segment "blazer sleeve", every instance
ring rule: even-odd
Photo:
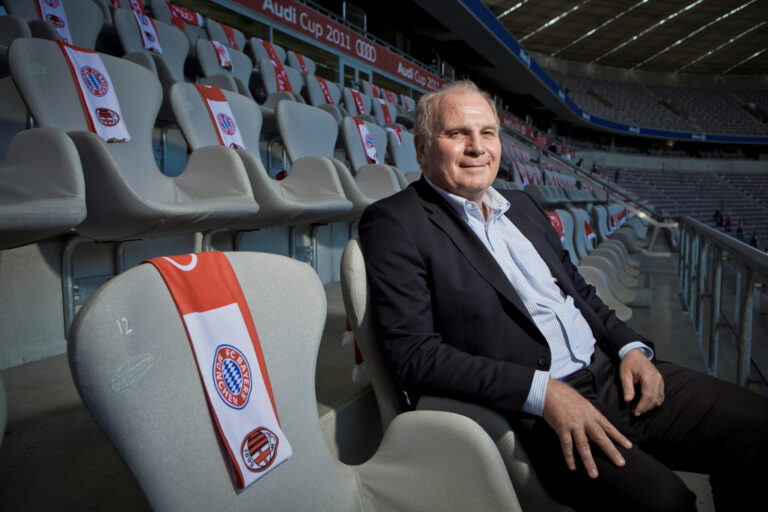
[[[505,413],[520,412],[529,392],[535,370],[531,367],[465,352],[445,341],[436,328],[432,309],[433,293],[429,266],[418,248],[425,242],[415,240],[412,228],[413,221],[393,208],[384,206],[379,202],[368,207],[360,221],[359,232],[371,294],[372,320],[377,337],[396,382],[414,402],[422,395],[444,396],[481,404]]]

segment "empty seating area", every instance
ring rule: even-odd
[[[702,222],[725,231],[725,226],[717,226],[713,214],[718,209],[731,217],[731,225],[728,232],[733,236],[737,236],[739,221],[743,221],[743,240],[748,243],[753,232],[757,235],[760,248],[765,247],[768,234],[768,178],[765,173],[753,172],[730,172],[678,171],[643,169],[622,169],[620,186],[647,200],[655,207],[663,211],[667,217],[690,216]]]
[[[593,114],[613,121],[636,126],[674,131],[748,135],[764,135],[768,133],[768,124],[765,120],[766,102],[765,92],[760,90],[732,90],[650,85],[549,71],[552,77],[581,108]],[[751,103],[757,107],[750,113],[744,106]]]

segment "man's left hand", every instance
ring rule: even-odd
[[[664,401],[664,382],[661,374],[640,349],[633,349],[624,356],[620,365],[619,372],[623,390],[625,402],[630,403],[635,399],[635,388],[639,384],[640,397],[633,409],[634,416],[639,416],[661,405]]]

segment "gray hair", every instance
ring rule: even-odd
[[[421,97],[418,102],[415,110],[414,133],[418,135],[423,136],[428,144],[431,139],[435,121],[435,105],[439,99],[447,93],[456,90],[474,91],[481,95],[489,104],[494,115],[496,124],[500,125],[499,119],[495,104],[493,99],[489,93],[481,89],[473,82],[469,80],[459,80],[448,84],[438,91],[429,92]]]

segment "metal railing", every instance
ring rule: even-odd
[[[749,383],[752,360],[753,309],[755,288],[768,280],[768,255],[690,217],[683,217],[679,222],[681,234],[678,273],[682,295],[694,325],[699,345],[703,349],[704,334],[708,334],[708,349],[704,355],[708,371],[713,377],[718,375],[719,343],[719,330],[730,325],[723,311],[723,265],[727,260],[736,269],[736,284],[734,294],[734,330],[738,338],[737,351],[736,383],[742,387]]]

